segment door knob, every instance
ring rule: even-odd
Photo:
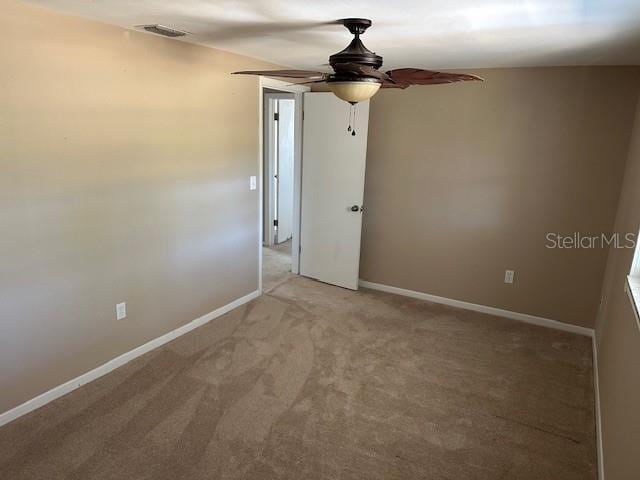
[[[350,207],[350,209],[352,212],[356,212],[363,211],[364,208],[357,205],[354,205]]]

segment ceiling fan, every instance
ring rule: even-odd
[[[384,72],[379,70],[383,62],[383,58],[367,49],[359,38],[372,24],[371,20],[360,18],[347,18],[339,21],[354,35],[354,39],[345,49],[329,57],[329,64],[333,69],[335,73],[303,70],[281,70],[247,71],[234,72],[234,74],[257,75],[307,80],[301,83],[326,83],[332,92],[339,98],[353,105],[370,98],[378,92],[380,88],[397,88],[404,89],[412,85],[429,85],[449,83],[464,81],[482,81],[483,79],[475,75],[440,72],[415,68],[405,68],[395,69]]]

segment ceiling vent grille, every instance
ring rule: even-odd
[[[142,25],[137,28],[142,28],[147,31],[153,33],[164,36],[173,38],[178,37],[182,37],[188,34],[187,32],[181,31],[157,24],[151,25]]]

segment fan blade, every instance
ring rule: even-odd
[[[289,84],[292,85],[302,85],[313,84],[324,83],[327,81],[323,79],[321,80],[313,80],[301,82],[296,82]]]
[[[462,74],[442,72],[426,70],[414,68],[402,68],[391,70],[386,72],[396,83],[407,87],[411,85],[426,85],[452,83],[463,81],[484,81],[481,77],[470,74]]]
[[[338,73],[346,72],[374,78],[381,80],[384,82],[394,83],[394,79],[385,73],[378,70],[370,66],[354,63],[339,63],[334,66],[334,70]]]
[[[384,88],[405,89],[409,87],[409,85],[397,83],[385,82],[383,80],[381,87],[382,88]]]
[[[254,75],[259,75],[271,77],[296,78],[314,80],[320,80],[324,81],[327,77],[328,74],[322,72],[302,70],[265,70],[263,71],[243,71],[233,72],[233,74]]]
[[[234,42],[257,38],[274,37],[281,38],[293,34],[300,43],[305,43],[300,36],[307,40],[316,40],[316,36],[329,34],[336,29],[330,27],[343,24],[338,20],[314,22],[310,21],[298,22],[274,22],[272,15],[265,15],[271,17],[270,21],[253,22],[225,20],[215,15],[205,19],[201,16],[191,16],[187,17],[181,16],[181,20],[187,25],[194,24],[206,30],[198,33],[198,38],[204,42],[228,44]]]

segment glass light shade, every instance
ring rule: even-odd
[[[367,100],[376,94],[380,88],[381,84],[377,82],[363,81],[340,81],[338,82],[329,82],[328,85],[331,90],[338,98],[351,103],[355,103]]]

